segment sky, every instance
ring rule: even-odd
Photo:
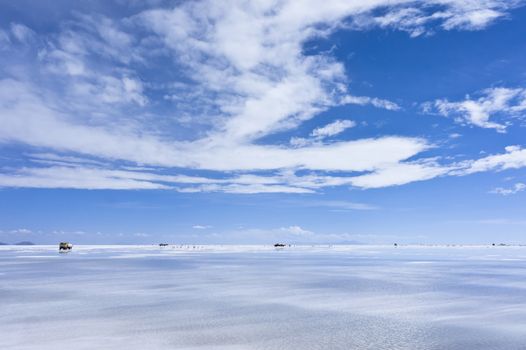
[[[526,243],[526,119],[526,0],[360,0],[160,1],[14,1],[0,1],[0,242],[30,241],[49,245],[63,240],[87,244],[146,244],[162,242],[197,244],[340,243]]]

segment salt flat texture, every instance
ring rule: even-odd
[[[34,246],[30,247],[0,247],[0,349],[370,349],[526,349],[526,247],[385,247],[375,246],[293,247],[277,250],[271,247],[247,246],[181,246],[160,248],[156,246],[76,246],[71,253],[59,254],[56,246]]]

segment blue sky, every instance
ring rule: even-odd
[[[0,1],[0,191],[0,242],[28,240],[43,244],[66,240],[81,243],[271,243],[277,241],[296,243],[447,243],[525,242],[526,151],[524,140],[526,101],[526,2],[493,0],[371,1],[228,1],[112,1],[16,1]]]

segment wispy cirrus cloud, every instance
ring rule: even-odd
[[[371,204],[366,203],[356,202],[341,200],[309,200],[303,199],[299,201],[286,202],[297,206],[308,207],[325,208],[331,210],[339,211],[360,210],[377,210],[380,208]]]
[[[10,30],[13,37],[18,41],[22,43],[27,43],[35,36],[35,32],[31,29],[23,24],[19,23],[11,23]]]
[[[398,185],[451,174],[453,169],[469,172],[464,164],[442,164],[436,159],[421,158],[421,154],[435,146],[423,137],[383,136],[333,142],[323,140],[353,126],[350,120],[338,120],[313,130],[309,136],[317,141],[297,145],[260,141],[279,132],[293,130],[304,122],[333,107],[347,104],[366,105],[395,112],[402,108],[396,103],[379,97],[354,95],[343,64],[327,53],[305,54],[302,46],[308,39],[324,37],[358,19],[379,27],[393,27],[413,33],[431,28],[479,30],[523,2],[486,1],[482,3],[474,1],[355,1],[329,0],[320,8],[315,2],[299,4],[293,1],[250,2],[232,1],[227,5],[204,0],[145,10],[123,18],[110,18],[96,14],[78,15],[62,24],[59,31],[32,43],[27,38],[40,35],[20,23],[6,31],[6,42],[23,40],[34,48],[33,57],[27,58],[26,66],[38,71],[39,79],[14,69],[0,79],[0,143],[21,144],[70,159],[38,159],[41,165],[2,170],[0,186],[103,189],[160,189],[197,192],[259,193],[263,192],[310,193],[331,185],[375,188]],[[486,127],[503,128],[489,121],[492,106],[500,104],[516,110],[521,104],[510,105],[511,98],[502,100],[505,90],[474,102],[478,109],[460,104],[444,105],[443,111],[461,113],[465,119]],[[168,74],[150,82],[143,73],[157,63]],[[197,130],[183,131],[182,115],[202,122]],[[190,177],[180,174],[186,169],[215,171],[210,177]],[[124,167],[146,166],[154,171],[128,170]],[[89,157],[86,163],[72,161],[72,157]],[[473,170],[485,161],[469,163]]]
[[[492,170],[499,171],[511,169],[517,169],[526,167],[526,149],[524,149],[520,146],[516,145],[514,146],[509,146],[505,148],[505,152],[500,154],[495,154],[484,157],[477,160],[469,161],[465,162],[465,163],[461,170],[455,171],[454,174],[466,175],[479,172],[483,172]]]
[[[432,103],[426,103],[424,106],[424,112],[434,112],[447,117],[451,116],[458,122],[483,128],[494,129],[499,132],[504,133],[508,125],[510,117],[520,116],[526,109],[526,89],[522,88],[510,88],[498,87],[483,90],[480,97],[473,99],[468,95],[465,100],[457,102],[451,102],[445,99],[441,99],[437,100]],[[504,121],[499,123],[489,119],[501,118]]]
[[[510,188],[508,188],[498,187],[490,191],[490,193],[497,194],[505,196],[512,195],[523,191],[526,190],[526,184],[522,183],[516,183]]]
[[[346,130],[355,126],[357,124],[353,121],[349,120],[337,120],[333,122],[322,127],[317,128],[312,131],[311,136],[317,138],[323,138],[333,136],[338,134]]]
[[[27,235],[32,233],[33,231],[29,229],[25,228],[18,228],[20,229],[15,229],[8,231],[7,232],[11,234],[20,235]]]
[[[193,225],[192,228],[195,229],[200,230],[204,230],[212,228],[212,226],[208,225]]]
[[[344,176],[336,176],[323,172],[298,175],[292,170],[260,175],[242,173],[235,175],[225,176],[219,171],[213,176],[168,175],[159,173],[154,169],[110,169],[87,160],[86,164],[79,164],[80,159],[53,155],[40,155],[43,159],[36,159],[37,163],[48,158],[57,163],[43,167],[26,167],[15,169],[4,168],[4,173],[0,175],[0,187],[68,188],[87,189],[113,189],[117,190],[136,189],[147,189],[170,190],[189,193],[204,192],[218,192],[243,194],[266,193],[313,193],[326,187],[349,186],[366,189],[388,187],[426,180],[442,176],[464,176],[479,172],[499,171],[526,167],[526,151],[518,146],[506,147],[504,153],[491,155],[475,160],[469,160],[443,165],[432,159],[395,164],[389,164],[376,168],[371,168],[363,174],[351,174]],[[351,204],[327,202],[326,206],[340,207],[350,209],[371,209],[368,207],[355,207]]]
[[[405,6],[395,2],[388,4],[389,8],[379,13],[365,13],[352,20],[351,27],[361,29],[374,27],[391,28],[407,32],[413,37],[432,34],[438,30],[481,30],[500,18],[506,17],[509,10],[521,6],[524,2],[520,0],[505,1],[499,0],[480,1],[474,0],[439,0],[435,1],[429,1],[423,6],[415,6],[418,1],[408,1]]]

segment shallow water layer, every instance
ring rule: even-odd
[[[155,246],[77,246],[68,254],[59,254],[56,247],[36,246],[32,247],[0,247],[0,349],[376,349],[526,349],[526,247],[386,247],[376,246],[292,247],[276,250],[271,247],[243,246],[172,246],[159,248]]]

